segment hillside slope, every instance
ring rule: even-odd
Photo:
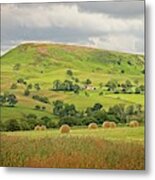
[[[140,84],[144,84],[144,76],[143,72],[144,68],[144,55],[139,55],[103,50],[77,46],[54,44],[43,44],[30,43],[26,44],[22,44],[11,50],[3,56],[1,58],[1,93],[14,93],[18,99],[18,103],[16,108],[12,109],[5,107],[2,108],[2,116],[5,119],[9,119],[10,113],[14,113],[15,117],[20,117],[28,113],[35,113],[39,115],[51,115],[52,108],[51,108],[53,100],[60,99],[66,102],[75,104],[79,110],[92,105],[96,102],[103,103],[105,108],[107,108],[114,104],[122,103],[127,104],[137,103],[144,104],[144,99],[143,95],[130,95],[130,97],[125,94],[120,96],[111,94],[102,97],[98,95],[100,91],[99,86],[100,83],[106,84],[108,80],[116,80],[121,83],[127,80],[129,80],[133,82],[136,81]],[[65,73],[68,69],[72,70],[74,78],[78,78],[81,86],[84,80],[89,79],[92,81],[92,85],[96,87],[97,91],[89,92],[90,96],[86,97],[84,91],[77,95],[71,92],[54,92],[50,91],[53,81],[57,79],[63,81],[66,79],[73,80]],[[27,84],[33,84],[39,83],[41,89],[37,92],[33,87],[30,96],[24,96],[25,86],[17,83],[19,78],[23,78]],[[49,99],[51,104],[45,104],[32,99],[32,96],[36,94],[42,96],[47,96]],[[34,110],[34,105],[46,106],[46,111],[38,111]],[[18,87],[14,89],[10,88],[14,82]]]

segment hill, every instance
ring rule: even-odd
[[[144,56],[141,55],[125,53],[77,46],[54,44],[46,44],[28,43],[26,44],[22,44],[10,51],[1,57],[1,90],[2,94],[13,93],[17,96],[18,102],[16,108],[2,107],[2,119],[9,119],[12,115],[16,118],[21,118],[30,113],[34,113],[38,116],[48,116],[52,119],[52,101],[59,99],[69,103],[74,103],[78,109],[82,110],[87,107],[92,105],[96,102],[102,103],[106,109],[112,105],[120,103],[123,104],[134,104],[138,103],[144,105],[144,94],[120,94],[118,95],[105,92],[102,98],[99,94],[105,87],[106,83],[110,80],[117,80],[120,84],[125,82],[127,80],[131,81],[135,85],[137,83],[144,86]],[[94,88],[95,86],[96,91],[88,91],[89,97],[86,95],[85,91],[81,91],[78,95],[73,92],[65,92],[51,91],[53,82],[57,80],[63,81],[67,79],[74,82],[78,79],[78,83],[80,87],[83,87],[84,81],[90,79]],[[33,98],[32,97],[37,94],[42,97],[45,96],[48,98],[50,103],[44,103]],[[30,90],[30,95],[24,95],[24,91],[29,83],[33,86]],[[43,106],[46,108],[44,111],[36,110],[35,105]],[[71,76],[66,73],[69,69],[74,74]],[[16,82],[21,79],[24,79],[25,84]],[[39,89],[38,91],[34,84],[39,84]],[[99,88],[102,83],[103,88]],[[15,88],[12,87],[14,83]]]

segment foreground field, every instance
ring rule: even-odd
[[[140,127],[136,128],[122,127],[123,128],[109,129],[102,129],[100,128],[96,130],[80,129],[73,129],[69,134],[63,135],[57,130],[40,131],[14,132],[2,133],[1,144],[1,166],[14,166],[35,167],[66,168],[89,168],[116,169],[144,169],[144,128]]]

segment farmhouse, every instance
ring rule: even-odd
[[[89,90],[96,90],[96,87],[95,87],[91,85],[85,85],[84,89]]]

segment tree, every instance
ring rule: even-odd
[[[141,89],[138,87],[136,87],[135,92],[135,94],[140,94],[141,93]]]
[[[40,110],[42,108],[38,105],[36,105],[35,108],[36,110]]]
[[[41,89],[39,83],[35,83],[37,84],[34,84],[34,88],[38,91]]]
[[[17,89],[17,84],[15,83],[13,83],[10,88],[11,89]]]
[[[15,131],[20,130],[20,126],[19,122],[15,119],[11,119],[7,121],[6,120],[5,127],[6,125],[6,130],[9,131]]]
[[[28,83],[27,89],[32,89],[32,87],[33,87],[31,83],[29,85]]]
[[[103,104],[97,103],[96,102],[92,108],[92,111],[97,111],[101,110],[103,106],[101,105]]]
[[[118,119],[121,121],[119,122],[126,123],[126,117],[125,108],[124,104],[116,104],[118,105],[114,105],[114,106],[109,108],[108,113],[109,114],[113,115]]]
[[[130,80],[126,80],[125,85],[127,87],[132,87],[132,84]]]
[[[16,106],[15,105],[18,101],[15,95],[14,94],[10,94],[7,96],[7,100],[6,100],[8,104],[8,106],[12,107]]]
[[[19,83],[23,84],[24,83],[24,79],[23,78],[19,78],[17,81],[17,83]]]
[[[64,117],[62,117],[59,122],[59,126],[63,125],[64,124],[68,124],[69,126],[73,126],[78,124],[78,121],[76,117],[66,116]]]
[[[73,74],[72,70],[69,69],[66,71],[67,75],[72,76]]]
[[[127,110],[125,110],[127,115],[133,115],[135,113],[135,109],[134,105],[129,105],[131,106],[127,106],[126,109]]]
[[[55,80],[53,83],[53,90],[59,90],[61,85],[61,81],[59,80]]]
[[[90,116],[82,118],[82,125],[89,125],[91,123],[97,123],[97,121],[93,116]]]
[[[86,79],[85,84],[88,85],[92,84],[92,81],[90,79]]]
[[[57,100],[53,102],[54,107],[53,108],[53,113],[54,115],[58,115],[59,116],[61,111],[63,108],[63,101]]]
[[[3,106],[6,102],[6,96],[4,95],[0,95],[0,106]]]
[[[115,91],[115,90],[118,86],[118,82],[115,80],[111,80],[107,82],[105,86],[108,87],[109,90],[111,91]]]
[[[30,93],[29,89],[25,89],[24,94],[25,96],[29,96],[30,94]]]

